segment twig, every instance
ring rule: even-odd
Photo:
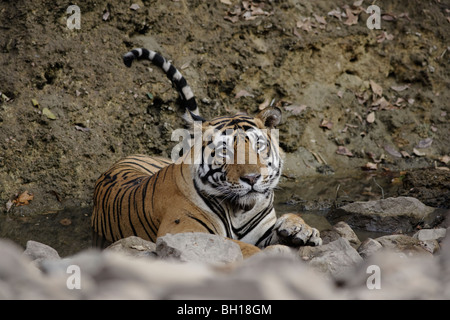
[[[373,176],[373,180],[376,185],[381,189],[382,195],[382,199],[384,199],[384,190],[376,181],[374,177]]]

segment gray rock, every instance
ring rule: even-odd
[[[356,234],[352,229],[346,222],[342,221],[341,221],[333,225],[333,230],[334,230],[342,237],[348,240],[352,247],[357,248],[358,248],[361,243],[361,242]]]
[[[136,236],[131,236],[126,238],[118,240],[104,250],[117,252],[122,253],[128,256],[141,257],[156,257],[156,244],[150,241],[141,238]]]
[[[404,235],[398,234],[400,235],[387,235],[374,239],[379,242],[383,247],[383,248],[388,249],[392,251],[400,253],[407,256],[424,255],[430,255],[430,252],[423,248],[421,241],[410,236]]]
[[[357,251],[361,256],[361,257],[365,259],[369,257],[379,250],[383,248],[383,247],[380,242],[377,241],[371,238],[367,238],[364,242],[363,241],[359,247],[358,247]]]
[[[424,229],[420,230],[413,235],[413,238],[415,238],[422,241],[433,240],[442,240],[446,235],[446,229],[444,228],[439,228],[435,229]]]
[[[203,233],[181,233],[179,234],[168,234],[157,239],[156,250],[158,257],[165,258],[174,258],[181,261],[193,261],[207,263],[217,265],[222,265],[243,260],[242,253],[238,244],[221,236]]]
[[[39,266],[40,263],[45,260],[57,260],[61,259],[57,251],[53,248],[47,245],[31,240],[27,241],[25,252],[24,250],[23,255],[26,256],[32,260],[35,266]]]
[[[301,247],[299,250],[299,256],[311,266],[315,269],[319,271],[336,277],[343,273],[350,268],[361,262],[363,260],[356,250],[352,247],[347,239],[343,238],[339,238],[339,239],[328,244],[315,247]]]
[[[407,232],[412,231],[414,227],[420,223],[432,225],[436,222],[437,217],[434,213],[435,209],[425,205],[417,199],[410,197],[398,197],[380,200],[364,202],[355,202],[341,207],[330,213],[329,218],[332,222],[344,221],[354,228],[363,229],[371,231],[393,232],[398,231]]]
[[[409,257],[387,250],[380,250],[340,278],[340,283],[342,290],[348,294],[347,297],[353,299],[444,299],[443,290],[445,288],[437,259],[427,259],[420,256]],[[378,288],[374,285],[379,284]]]

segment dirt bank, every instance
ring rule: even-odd
[[[183,126],[177,104],[177,95],[163,75],[149,64],[139,63],[128,69],[122,64],[121,56],[133,47],[143,46],[160,51],[180,68],[198,97],[202,114],[207,118],[240,111],[255,113],[259,106],[273,102],[284,109],[284,121],[280,128],[282,146],[288,153],[286,175],[291,178],[336,172],[370,166],[378,171],[405,171],[427,167],[446,167],[450,147],[449,68],[450,5],[448,1],[376,1],[382,12],[381,30],[369,30],[366,25],[368,3],[352,5],[351,1],[206,1],[79,1],[82,28],[70,30],[66,25],[68,1],[1,1],[0,8],[0,169],[0,210],[6,211],[6,204],[26,190],[35,196],[29,205],[11,208],[13,214],[50,213],[66,207],[89,207],[96,178],[117,159],[133,153],[169,156],[174,142],[169,141],[172,131]]]

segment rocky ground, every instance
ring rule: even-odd
[[[238,245],[219,236],[200,233],[169,234],[158,239],[156,244],[136,237],[119,240],[102,251],[91,249],[82,251],[75,255],[61,259],[57,251],[49,246],[29,240],[24,251],[14,243],[4,240],[0,241],[0,299],[147,299],[318,299],[450,299],[450,228],[424,228],[409,236],[401,233],[383,236],[375,239],[369,238],[362,242],[346,222],[340,221],[331,228],[322,232],[323,246],[292,248],[281,245],[271,246],[244,261]],[[416,226],[415,218],[420,217],[430,223],[439,218],[436,211],[413,198],[390,198],[380,201],[355,203],[341,208],[348,215],[373,210],[372,220],[379,223],[381,218],[401,221],[398,228]],[[399,201],[412,212],[394,212],[380,208],[390,208]]]
[[[217,297],[239,294],[267,298],[448,298],[449,257],[441,230],[448,228],[447,211],[450,207],[450,117],[449,62],[450,8],[449,1],[376,1],[381,10],[381,30],[367,28],[366,1],[242,1],[238,0],[192,1],[143,0],[114,2],[103,0],[80,1],[81,29],[68,29],[67,1],[22,1],[0,2],[0,237],[14,240],[29,251],[24,255],[18,246],[2,241],[0,258],[0,297],[58,297],[77,298],[112,297],[108,287],[123,286],[123,297],[184,297],[193,289],[199,297],[207,296],[206,287],[217,288]],[[272,102],[284,111],[280,130],[281,146],[286,152],[286,167],[277,197],[278,212],[319,210],[329,226],[320,229],[329,243],[319,248],[306,248],[292,252],[277,247],[267,254],[222,268],[197,261],[180,264],[161,259],[161,252],[146,243],[137,245],[146,257],[136,260],[112,253],[82,250],[90,245],[89,219],[95,179],[118,159],[133,153],[168,156],[176,142],[169,141],[173,130],[183,126],[176,93],[161,72],[146,63],[136,63],[131,70],[124,67],[120,56],[138,45],[162,52],[183,72],[195,92],[204,118],[243,111],[252,114]],[[84,290],[67,291],[65,269],[68,262],[82,267]],[[381,266],[383,290],[368,290],[366,268],[372,264]],[[341,234],[349,225],[356,231],[383,231],[388,238],[358,239]],[[53,251],[28,239],[54,246],[59,251],[41,257],[38,250]],[[413,238],[415,232],[436,232],[433,239]],[[258,289],[249,293],[241,284],[245,278]],[[332,258],[346,257],[344,273]],[[227,283],[236,288],[229,291],[219,288]],[[250,272],[255,265],[262,265],[257,273]],[[272,252],[282,250],[283,258]],[[366,253],[381,248],[380,253]],[[120,270],[131,275],[126,279]],[[387,198],[401,196],[399,201]]]

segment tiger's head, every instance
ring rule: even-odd
[[[251,208],[258,202],[263,202],[270,198],[274,189],[278,183],[282,168],[282,159],[278,145],[278,130],[274,128],[281,122],[281,111],[277,108],[270,107],[263,110],[254,117],[242,114],[230,116],[219,117],[209,121],[194,122],[194,133],[189,158],[194,161],[191,170],[196,188],[205,195],[222,199],[232,205],[244,208]]]

